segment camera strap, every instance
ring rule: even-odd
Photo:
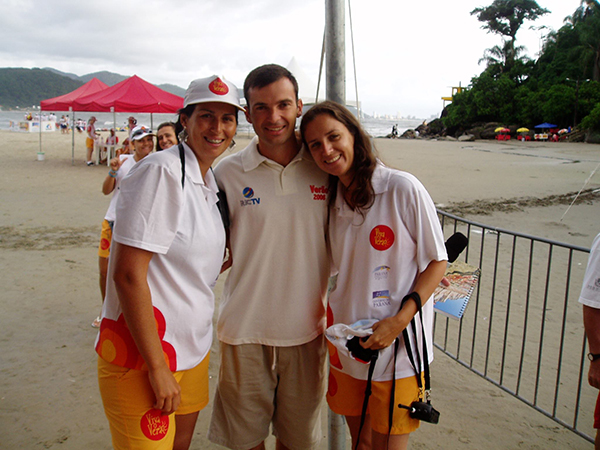
[[[407,329],[408,327],[403,330],[403,336],[408,357],[415,371],[417,379],[418,386],[420,390],[420,396],[423,391],[423,384],[421,378],[421,360],[418,346],[417,329],[414,316],[411,320],[410,325],[414,339],[415,348],[414,350],[416,358],[414,357]],[[430,390],[430,376],[426,338],[423,321],[421,303],[421,299],[418,293],[412,292],[403,298],[402,305],[410,299],[414,300],[417,306],[417,310],[420,320],[423,345],[423,369],[425,381],[424,392],[427,397]]]
[[[355,450],[357,450],[360,441],[360,437],[363,426],[366,418],[366,414],[368,406],[369,398],[372,392],[371,386],[372,382],[372,376],[374,371],[378,356],[378,352],[374,352],[371,356],[369,366],[367,382],[364,397],[358,434],[355,447]]]
[[[225,193],[218,188],[217,196],[218,198],[217,204],[223,224],[226,229],[230,227],[229,212],[226,196]],[[181,165],[182,177],[181,179],[182,189],[184,188],[185,178],[185,150],[183,145],[181,142],[178,144],[179,154]],[[214,172],[211,166],[210,169],[214,177]]]

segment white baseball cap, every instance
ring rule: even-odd
[[[131,133],[131,141],[139,140],[147,136],[154,136],[154,134],[151,129],[143,125],[139,125],[134,128]]]
[[[228,104],[233,106],[240,110],[245,111],[240,105],[238,88],[232,83],[221,76],[214,75],[210,77],[193,80],[186,91],[184,99],[184,108],[192,104],[211,102],[219,102]]]

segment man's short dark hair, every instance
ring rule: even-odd
[[[250,106],[249,91],[253,88],[263,88],[285,77],[290,80],[294,88],[296,99],[298,102],[298,94],[299,90],[297,81],[293,74],[288,69],[276,64],[267,64],[258,67],[251,71],[246,78],[244,84],[244,96],[249,107]]]

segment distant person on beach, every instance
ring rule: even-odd
[[[102,164],[106,163],[106,158],[108,158],[109,150],[110,146],[116,149],[116,145],[117,145],[119,140],[114,128],[110,128],[109,135],[104,143],[102,154],[102,158],[100,162]],[[116,156],[116,152],[115,150],[115,154]]]
[[[588,382],[592,386],[600,390],[600,234],[598,234],[593,241],[583,282],[582,290],[580,295],[579,302],[583,304],[583,316],[584,326],[588,342],[590,365],[588,375]],[[600,450],[600,392],[597,398],[594,416],[594,427],[597,431],[595,439],[595,449]]]
[[[392,130],[392,134],[391,132],[392,137],[398,137],[398,131],[397,124],[396,124],[394,126],[393,124]]]
[[[66,134],[69,132],[68,127],[68,123],[67,118],[63,115],[60,120],[59,123],[61,131],[62,134]]]
[[[137,121],[134,116],[130,116],[128,119],[128,123],[127,127],[128,131],[128,136],[131,137],[131,134],[133,130],[136,126],[137,125]]]
[[[117,206],[101,326],[97,340],[99,386],[115,449],[188,449],[191,442],[199,412],[208,404],[209,384],[208,368],[213,329],[214,295],[212,289],[220,272],[225,252],[225,229],[218,202],[218,188],[210,165],[228,148],[236,132],[238,112],[241,108],[236,86],[222,78],[213,76],[192,81],[186,92],[179,118],[187,134],[180,144],[145,158],[134,166],[122,183]]]
[[[302,101],[298,99],[298,85],[293,75],[281,66],[270,64],[252,70],[244,82],[244,94],[247,101],[246,118],[252,124],[257,135],[245,149],[222,160],[214,169],[220,186],[225,191],[230,209],[230,241],[231,259],[224,266],[231,265],[220,303],[217,333],[220,343],[220,368],[209,433],[210,441],[234,449],[263,449],[272,424],[278,449],[312,449],[321,441],[320,409],[324,395],[326,348],[323,335],[325,327],[325,302],[329,270],[325,239],[327,175],[320,171],[296,137],[295,124],[302,111]]]
[[[407,409],[398,409],[397,404],[409,405],[419,399],[418,376],[407,355],[402,333],[417,312],[417,302],[421,302],[428,356],[432,356],[433,291],[443,278],[447,258],[442,231],[434,204],[424,187],[413,175],[384,166],[376,157],[369,137],[351,112],[337,103],[327,101],[316,105],[304,115],[300,128],[303,141],[319,167],[330,175],[328,202],[330,208],[328,238],[330,249],[332,272],[338,274],[337,283],[330,293],[328,307],[328,325],[339,324],[351,325],[360,320],[373,319],[372,335],[359,343],[365,349],[381,350],[391,346],[392,352],[380,352],[376,365],[386,369],[373,378],[369,412],[365,417],[364,427],[360,433],[361,414],[370,366],[341,354],[334,345],[329,346],[330,370],[327,400],[332,411],[345,416],[355,449],[360,434],[360,449],[407,449],[409,434],[419,426],[419,420],[411,418]],[[395,380],[395,397],[392,404],[394,420],[389,424],[390,405],[393,380]],[[412,349],[412,355],[424,355],[420,336],[418,352]],[[394,353],[397,349],[397,363],[394,369]],[[420,321],[416,320],[420,335]]]
[[[151,153],[154,145],[153,140],[154,135],[150,129],[144,126],[139,126],[132,131],[134,151],[133,155],[127,154],[120,154],[110,160],[110,170],[102,185],[102,191],[105,196],[113,193],[109,207],[102,223],[101,236],[98,252],[99,260],[99,282],[102,300],[104,302],[106,290],[108,263],[112,238],[112,232],[116,216],[116,206],[119,195],[121,182],[135,164]],[[92,327],[100,328],[100,315],[92,323]]]
[[[96,132],[95,127],[96,118],[93,115],[88,121],[86,129],[87,136],[86,139],[86,149],[87,151],[86,158],[87,156],[86,163],[89,167],[95,164],[92,160],[94,148],[94,145],[98,137],[98,133]]]
[[[157,130],[157,137],[156,152],[164,150],[178,144],[179,142],[176,132],[176,127],[175,123],[171,122],[165,122],[160,124]]]

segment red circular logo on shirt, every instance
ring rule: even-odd
[[[209,85],[209,88],[212,93],[219,95],[224,95],[228,94],[229,90],[228,86],[219,78],[214,79]]]
[[[371,230],[370,237],[370,243],[374,249],[380,251],[384,251],[388,249],[393,245],[395,240],[395,236],[393,231],[390,227],[383,225],[378,225]]]
[[[159,441],[165,437],[169,428],[169,416],[161,415],[161,411],[156,409],[151,409],[144,414],[140,423],[141,429],[144,435],[149,439],[155,441]]]

